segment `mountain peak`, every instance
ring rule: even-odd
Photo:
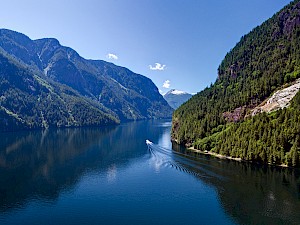
[[[60,47],[61,45],[59,41],[55,38],[40,38],[42,39],[38,39],[34,40],[34,42],[39,43],[41,43],[45,45],[46,44],[55,46],[59,46]]]
[[[171,94],[176,95],[180,95],[187,94],[189,93],[180,90],[172,89],[165,94],[166,95],[170,95]]]
[[[165,99],[168,103],[173,109],[176,109],[181,105],[192,97],[192,95],[186,92],[174,89],[169,90],[164,96]]]
[[[80,56],[75,50],[61,45],[57,39],[47,38],[32,40],[25,35],[14,31],[0,29],[0,62],[1,66],[0,95],[6,99],[1,102],[0,117],[5,119],[0,120],[0,131],[6,130],[57,127],[84,126],[94,126],[112,124],[116,124],[123,121],[158,118],[170,118],[173,110],[159,93],[158,89],[150,79],[127,69],[101,60],[87,60]]]

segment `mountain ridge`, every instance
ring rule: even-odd
[[[286,6],[272,17],[242,37],[235,47],[228,52],[218,68],[218,77],[216,82],[191,98],[188,102],[177,109],[173,114],[172,133],[172,139],[181,144],[185,144],[201,150],[211,151],[223,155],[246,160],[272,164],[282,164],[294,166],[300,166],[300,141],[299,100],[299,91],[295,96],[288,107],[269,114],[263,113],[250,118],[243,117],[268,98],[279,88],[286,84],[290,84],[300,77],[300,0],[295,0]],[[230,114],[233,119],[228,119]]]
[[[185,94],[189,94],[187,92],[175,89],[171,89],[171,90],[164,94],[165,95],[171,94],[178,95]]]
[[[163,95],[164,98],[173,109],[176,109],[181,105],[187,101],[192,97],[192,95],[186,92],[174,89],[169,90],[167,93]]]
[[[90,121],[87,125],[99,125],[103,123],[94,121],[92,110],[101,111],[101,115],[112,119],[113,123],[131,120],[166,118],[171,117],[172,110],[167,103],[159,93],[158,89],[150,79],[142,75],[135,73],[124,67],[121,67],[102,60],[88,60],[81,57],[76,51],[69,47],[62,46],[57,39],[51,38],[32,40],[28,37],[20,33],[6,29],[0,29],[0,53],[3,64],[11,70],[10,74],[4,74],[0,77],[1,89],[0,96],[7,97],[8,91],[15,88],[15,92],[20,94],[20,85],[27,86],[22,92],[22,96],[27,95],[26,99],[30,99],[33,103],[37,93],[31,91],[30,85],[34,89],[38,90],[43,89],[43,91],[38,93],[48,94],[56,96],[54,102],[47,102],[52,106],[59,109],[61,104],[68,104],[76,99],[85,106],[85,112],[89,115],[86,119]],[[3,101],[0,104],[7,109],[1,113],[7,114],[8,111],[13,112],[9,115],[19,115],[20,119],[28,116],[25,111],[20,114],[20,110],[10,107],[9,103],[6,101],[4,106]],[[54,124],[48,121],[48,126],[79,126],[83,125],[83,116],[79,123],[72,122],[66,123],[67,117],[65,116],[64,122]],[[27,74],[28,80],[21,79],[17,80],[18,74]],[[37,121],[42,121],[41,113],[34,112]],[[37,122],[33,127],[38,128],[44,127],[41,122]],[[67,115],[69,110],[66,107],[64,110]],[[35,106],[32,102],[31,107],[37,107],[37,102]],[[28,124],[24,127],[32,128]],[[23,84],[18,84],[18,81],[23,82]],[[47,114],[43,113],[46,115],[45,121],[47,121]],[[12,85],[17,83],[19,86]],[[43,101],[45,96],[42,96]]]

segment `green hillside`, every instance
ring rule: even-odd
[[[277,13],[273,17],[254,29],[248,34],[242,37],[240,41],[225,57],[218,69],[218,77],[215,83],[196,95],[174,112],[173,116],[172,139],[181,144],[192,145],[196,148],[203,150],[209,150],[226,155],[249,160],[280,164],[299,165],[300,111],[300,97],[298,92],[289,108],[269,114],[260,114],[254,117],[245,117],[251,110],[269,97],[275,91],[283,86],[291,83],[300,76],[300,1],[296,0]]]
[[[31,69],[21,64],[12,58],[6,58],[0,54],[0,131],[13,131],[23,129],[38,129],[52,127],[63,127],[94,126],[118,124],[119,120],[112,116],[110,111],[99,104],[87,98],[82,97],[78,92],[67,86],[59,83],[48,80],[37,71]]]
[[[173,110],[164,99],[155,85],[149,78],[135,73],[124,67],[100,60],[89,60],[82,57],[73,49],[60,45],[58,40],[51,38],[32,40],[25,35],[11,30],[0,29],[0,131],[11,131],[23,129],[39,129],[53,127],[64,127],[97,126],[116,124],[127,121],[147,119],[170,118]]]

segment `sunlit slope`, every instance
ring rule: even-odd
[[[189,101],[174,112],[173,118],[172,137],[175,141],[199,148],[249,160],[254,160],[272,163],[284,163],[296,165],[299,161],[298,153],[300,128],[299,119],[299,92],[287,109],[277,111],[270,114],[260,114],[252,118],[247,115],[257,106],[267,99],[276,91],[292,84],[300,75],[300,1],[296,0],[277,13],[273,17],[254,29],[248,34],[242,37],[240,41],[225,57],[218,69],[218,78],[214,84],[192,97]],[[266,140],[278,140],[270,143]],[[251,131],[255,131],[253,135]]]

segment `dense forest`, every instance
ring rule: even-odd
[[[93,101],[88,98],[83,98],[78,92],[67,86],[46,79],[37,71],[33,71],[29,68],[21,65],[13,58],[6,58],[0,54],[0,65],[1,69],[0,74],[0,131],[13,131],[23,129],[34,129],[54,127],[66,127],[110,125],[120,123],[117,119],[110,114],[113,114],[98,103]],[[38,73],[41,77],[37,76]]]
[[[23,129],[43,129],[51,127],[64,127],[97,126],[116,124],[127,121],[146,119],[167,118],[171,117],[173,110],[164,99],[155,85],[149,78],[135,73],[124,67],[100,60],[89,60],[82,57],[73,49],[60,45],[58,40],[51,38],[32,40],[25,35],[12,30],[0,29],[0,131],[11,131]]]
[[[218,77],[215,83],[203,90],[173,113],[172,139],[181,144],[192,145],[196,148],[203,150],[211,150],[225,155],[242,158],[242,159],[280,164],[284,163],[289,165],[298,166],[299,162],[300,106],[300,97],[298,93],[290,107],[270,114],[260,114],[252,118],[247,116],[251,110],[269,97],[277,90],[292,83],[296,79],[300,77],[300,1],[296,0],[277,13],[273,17],[254,29],[248,34],[242,37],[238,44],[225,56],[218,69]]]

